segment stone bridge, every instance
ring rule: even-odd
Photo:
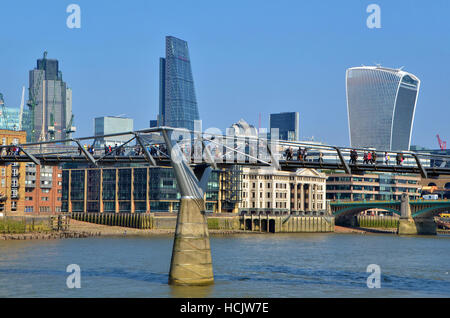
[[[410,201],[408,196],[404,194],[401,201],[357,201],[347,202],[343,201],[330,203],[331,212],[336,217],[336,223],[350,223],[356,215],[364,211],[374,209],[380,209],[392,212],[400,217],[399,228],[399,234],[436,234],[436,224],[433,218],[442,212],[450,211],[450,200],[418,200]]]

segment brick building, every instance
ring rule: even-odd
[[[33,163],[27,163],[26,166],[25,191],[25,206],[24,210],[26,214],[55,214],[61,212],[62,198],[62,171],[60,167],[56,166],[40,166]]]
[[[20,215],[24,213],[25,191],[25,163],[10,163],[8,164],[0,165],[0,213],[8,213]],[[1,143],[3,146],[8,145],[17,145],[26,142],[26,132],[22,131],[5,130],[1,129],[0,132]],[[7,149],[3,148],[0,153],[3,157],[7,153]]]

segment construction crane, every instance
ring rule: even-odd
[[[439,135],[438,133],[436,136],[438,140],[439,145],[441,150],[445,150],[446,148],[446,141],[441,140],[440,136]]]
[[[73,127],[74,115],[72,114],[71,118],[68,124],[67,125],[65,130],[66,134],[70,134],[76,132],[76,128],[74,125]]]

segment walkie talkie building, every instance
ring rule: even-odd
[[[346,88],[350,141],[351,147],[372,147],[383,150],[409,150],[415,110],[421,81],[413,74],[397,69],[393,69],[376,66],[350,67],[346,73]]]

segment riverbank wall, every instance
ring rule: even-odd
[[[54,224],[55,222],[53,217],[25,216],[2,216],[0,219],[0,234],[14,234],[37,233],[49,233],[54,231]]]
[[[257,215],[259,216],[246,215],[245,216],[222,214],[207,215],[208,229],[212,230],[235,231],[267,232],[274,233],[289,233],[334,232],[334,217],[330,216],[279,216]],[[72,213],[72,219],[97,224],[113,226],[119,226],[140,229],[172,230],[176,228],[177,215],[174,213],[156,213],[142,214],[120,213]]]
[[[361,215],[357,215],[359,216],[341,217],[336,219],[336,224],[343,226],[349,226],[355,228],[374,228],[389,229],[398,227],[399,220],[399,216],[381,216]]]

